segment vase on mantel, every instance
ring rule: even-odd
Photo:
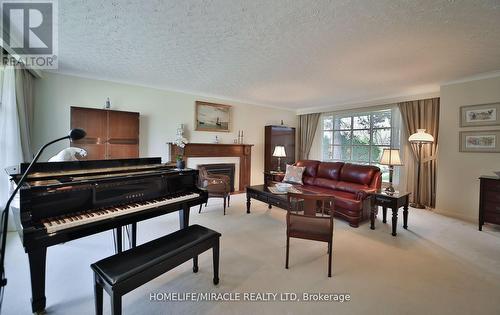
[[[181,159],[182,160],[177,159],[176,162],[176,168],[179,169],[185,169],[185,161]]]

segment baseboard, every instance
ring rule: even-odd
[[[438,214],[453,218],[468,222],[473,223],[477,223],[478,221],[478,217],[475,217],[469,216],[459,213],[443,210],[437,209],[433,209],[433,213],[434,212]]]

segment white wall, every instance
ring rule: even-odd
[[[486,79],[441,86],[441,93],[440,118],[437,180],[437,200],[436,211],[452,216],[471,221],[478,221],[479,183],[478,176],[483,175],[494,175],[492,171],[500,171],[500,153],[459,153],[459,131],[471,130],[499,130],[500,126],[459,128],[459,106],[500,102],[500,77],[495,78]]]
[[[71,76],[49,73],[44,73],[44,77],[35,82],[35,116],[33,130],[34,148],[38,148],[49,140],[65,135],[70,127],[70,106],[77,106],[97,108],[102,108],[107,97],[111,99],[112,109],[140,112],[140,157],[147,157],[161,156],[165,160],[167,153],[166,143],[174,140],[176,129],[181,123],[185,124],[186,133],[190,142],[205,143],[211,143],[217,134],[222,143],[232,143],[237,136],[238,130],[244,130],[244,143],[254,144],[252,151],[252,169],[251,184],[258,184],[263,182],[264,157],[264,125],[279,124],[282,119],[289,126],[296,127],[296,115],[294,111],[257,106],[169,91],[97,80],[87,79]],[[194,131],[194,113],[196,100],[203,100],[233,105],[231,133],[200,132]],[[47,149],[41,160],[46,160],[60,150],[68,145],[68,143],[60,143]]]

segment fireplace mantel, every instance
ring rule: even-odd
[[[183,156],[184,160],[191,157],[238,157],[240,162],[239,171],[239,192],[244,191],[247,186],[250,186],[251,164],[251,149],[254,144],[223,144],[201,143],[190,143],[185,146]],[[172,160],[171,162],[175,162],[175,157],[180,154],[180,148],[174,144],[171,144],[171,152],[170,156]]]

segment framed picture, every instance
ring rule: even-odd
[[[218,104],[199,101],[196,101],[195,122],[196,126],[195,130],[198,131],[226,132],[229,132],[230,121],[231,111],[231,106],[227,105]]]
[[[464,106],[460,107],[460,127],[485,126],[491,126],[500,125],[500,103],[491,103],[493,104],[472,105]]]
[[[460,132],[460,141],[459,152],[488,152],[492,153],[496,152],[500,152],[500,130],[490,130],[488,131],[464,131]]]

